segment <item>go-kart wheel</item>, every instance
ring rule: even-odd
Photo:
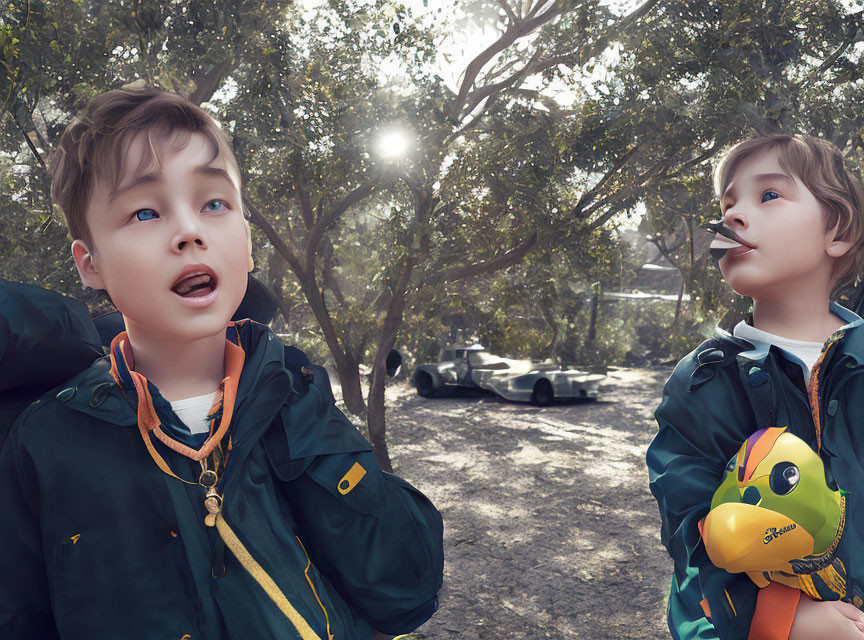
[[[532,403],[539,406],[546,406],[550,404],[554,398],[554,390],[551,384],[548,380],[542,379],[535,383],[532,395]]]
[[[435,393],[434,383],[431,375],[425,372],[420,372],[415,375],[415,384],[418,395],[425,398],[433,397]]]

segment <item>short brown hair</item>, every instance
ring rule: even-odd
[[[745,160],[761,153],[776,150],[781,167],[797,176],[820,203],[826,232],[837,226],[836,239],[851,242],[852,246],[848,252],[837,259],[834,265],[831,298],[835,297],[840,290],[857,279],[864,268],[864,187],[856,172],[852,172],[845,164],[841,151],[833,143],[810,136],[798,134],[772,134],[750,138],[734,146],[721,160],[714,173],[714,186],[717,197],[721,198],[733,176]]]
[[[81,113],[68,125],[61,137],[58,148],[50,162],[52,200],[63,210],[72,240],[81,239],[93,251],[93,238],[86,220],[86,212],[93,185],[97,177],[110,186],[112,194],[116,192],[125,172],[126,150],[134,137],[146,131],[148,143],[135,171],[140,171],[155,160],[161,168],[165,148],[175,152],[185,147],[193,133],[202,133],[211,144],[213,154],[210,162],[222,155],[241,181],[239,168],[226,135],[206,111],[182,96],[156,88],[134,89],[121,88],[109,91],[92,98]]]

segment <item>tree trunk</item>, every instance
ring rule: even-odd
[[[554,313],[550,313],[548,309],[541,303],[540,308],[541,314],[545,322],[552,332],[552,337],[549,344],[544,349],[545,356],[550,359],[554,359],[560,337],[560,324],[556,321]]]
[[[340,358],[338,359],[334,357],[336,371],[341,385],[343,401],[348,411],[355,415],[362,416],[367,410],[363,397],[361,384],[361,380],[357,363],[351,361],[347,358]],[[334,353],[331,349],[331,355]]]
[[[388,355],[395,345],[399,328],[402,322],[408,284],[414,267],[413,262],[409,259],[404,266],[398,281],[394,285],[393,294],[382,327],[381,336],[372,369],[372,380],[368,396],[367,426],[372,447],[381,468],[385,471],[392,472],[392,466],[386,441],[385,401],[386,361]]]
[[[307,271],[297,257],[293,249],[282,239],[277,231],[261,212],[248,198],[244,197],[243,203],[252,220],[265,234],[276,250],[286,261],[297,279],[322,332],[332,357],[341,384],[344,404],[350,413],[357,415],[364,415],[366,407],[362,394],[357,361],[349,357],[347,350],[343,349],[315,276],[314,269]]]
[[[267,270],[269,285],[270,289],[276,297],[277,306],[283,318],[283,330],[287,332],[289,328],[291,312],[291,307],[285,299],[284,292],[284,286],[285,264],[284,259],[279,255],[278,251],[273,251],[268,260],[268,266]]]
[[[356,415],[363,415],[367,409],[363,398],[357,361],[351,358],[349,354],[343,349],[322,294],[314,277],[309,277],[305,272],[300,273],[294,272],[300,281],[302,290],[317,320],[334,361],[335,368],[341,385],[343,400],[348,411]]]
[[[560,326],[556,323],[552,326],[553,332],[553,336],[551,341],[548,347],[547,353],[547,357],[552,360],[556,359],[557,350],[558,344],[560,340]]]
[[[683,297],[685,290],[685,283],[682,276],[682,281],[677,300],[674,318],[670,331],[670,338],[674,335],[677,329],[679,321],[682,304]]]
[[[340,382],[343,400],[348,411],[355,415],[362,416],[366,410],[366,405],[363,398],[360,379],[358,364],[342,347],[322,294],[314,278],[310,278],[304,273],[294,273],[300,281],[302,290],[317,320],[334,361],[334,365]]]
[[[598,282],[594,287],[594,291],[591,302],[591,313],[588,334],[585,341],[585,347],[593,347],[593,344],[596,338],[596,330],[598,317],[599,301],[601,294],[601,288]]]
[[[374,453],[381,469],[388,472],[392,472],[392,466],[386,441],[385,398],[385,382],[386,374],[382,361],[379,374],[378,359],[376,355],[376,362],[368,398],[367,428]],[[379,355],[384,352],[378,351]]]

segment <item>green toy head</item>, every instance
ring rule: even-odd
[[[791,571],[791,561],[825,553],[841,533],[842,509],[842,494],[819,456],[803,441],[783,428],[772,427],[759,430],[747,439],[726,467],[723,480],[713,497],[710,511],[702,526],[702,533],[708,554],[714,564],[730,572]]]

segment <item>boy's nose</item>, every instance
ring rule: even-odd
[[[725,213],[722,217],[722,223],[726,226],[734,230],[736,227],[741,228],[747,228],[748,224],[747,219],[741,210],[734,206],[727,209]]]
[[[206,245],[203,239],[196,237],[193,241],[194,243],[203,248],[206,248]],[[182,250],[189,242],[184,240],[181,240],[178,245],[178,250]]]
[[[187,244],[196,244],[202,247],[207,247],[207,240],[200,219],[190,216],[178,215],[178,225],[173,244],[178,250],[182,250]]]

